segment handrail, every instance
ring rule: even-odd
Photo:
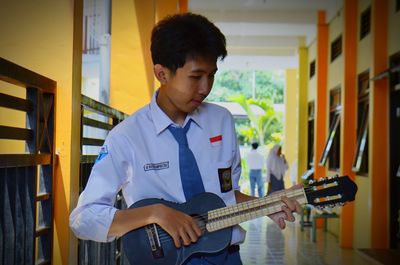
[[[43,92],[55,93],[56,87],[56,82],[46,77],[11,62],[5,59],[0,57],[0,79],[9,83],[27,88],[35,88]]]
[[[123,120],[128,117],[128,115],[109,106],[84,95],[81,95],[81,104],[99,113],[100,114],[119,119],[119,120]]]

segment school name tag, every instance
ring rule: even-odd
[[[169,161],[165,161],[167,162],[153,163],[151,163],[144,165],[144,169],[145,171],[156,170],[160,170],[169,168]]]

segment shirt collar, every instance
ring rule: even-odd
[[[174,123],[165,113],[158,105],[156,101],[156,98],[158,94],[158,89],[153,95],[152,99],[150,103],[150,110],[154,126],[155,126],[156,132],[157,135],[164,131],[170,124],[174,124]],[[196,124],[201,128],[202,128],[201,123],[200,114],[202,106],[199,106],[196,110],[191,113],[188,114],[185,120],[184,125],[191,119]]]

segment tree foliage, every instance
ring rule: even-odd
[[[249,123],[237,124],[239,135],[239,139],[242,143],[246,143],[257,142],[263,144],[267,144],[272,142],[276,142],[278,138],[279,139],[278,135],[281,135],[282,129],[282,116],[280,113],[276,113],[274,109],[271,101],[267,99],[246,99],[244,95],[230,97],[230,101],[237,102],[243,107],[246,112],[249,119]],[[264,110],[264,115],[255,115],[250,106],[254,105],[258,106]]]
[[[254,82],[255,98],[268,99],[274,103],[283,103],[284,79],[283,71],[248,71],[230,70],[226,71],[217,72],[212,92],[208,97],[208,101],[228,101],[229,97],[233,95],[242,95],[248,98],[253,97],[253,84]]]

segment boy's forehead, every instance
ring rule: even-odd
[[[189,71],[199,72],[204,71],[208,72],[211,71],[216,71],[217,69],[217,60],[212,58],[206,57],[200,57],[198,56],[194,58],[187,58],[182,68]]]

